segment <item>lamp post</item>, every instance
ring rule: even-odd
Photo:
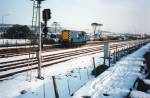
[[[4,22],[4,18],[7,16],[9,16],[9,14],[4,14],[6,15],[2,15],[2,22],[1,27],[2,25],[1,30],[2,28],[2,33],[6,32],[5,31]]]
[[[52,25],[53,27],[54,25],[54,30],[55,28],[54,32],[56,35],[58,27],[59,26],[61,25],[57,22],[53,22]]]
[[[1,30],[0,39],[5,31],[4,20],[5,17],[9,15],[10,14],[4,14],[6,15],[2,15],[2,19]],[[4,38],[3,40],[3,45],[4,43]]]

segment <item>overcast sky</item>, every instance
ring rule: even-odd
[[[49,26],[55,21],[59,22],[61,26],[69,28],[87,30],[87,29],[91,29],[91,23],[94,22],[102,23],[105,26],[101,27],[101,28],[108,31],[121,32],[127,32],[146,33],[150,32],[150,0],[47,0],[42,3],[42,9],[46,8],[50,8],[52,11],[52,18],[49,22],[48,24]],[[0,0],[0,16],[10,14],[7,16],[5,16],[4,21],[5,23],[14,24],[25,24],[29,25],[31,24],[32,14],[32,2],[29,0]]]

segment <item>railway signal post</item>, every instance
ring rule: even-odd
[[[41,13],[40,15],[41,9],[41,2],[46,0],[35,0],[37,1],[37,5],[38,17],[38,31],[37,31],[39,34],[39,39],[38,43],[39,41],[38,48],[38,74],[37,78],[42,79],[44,78],[41,76],[41,72],[42,60],[41,51],[42,53],[41,42],[41,15],[40,17]]]
[[[42,14],[43,18],[44,24],[43,32],[45,36],[46,39],[48,31],[47,25],[47,22],[50,18],[51,20],[51,10],[49,9],[44,9],[43,12],[43,16]]]

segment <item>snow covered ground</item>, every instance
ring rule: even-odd
[[[53,65],[49,67],[44,68],[42,71],[44,73],[42,73],[45,79],[43,80],[39,80],[36,78],[37,74],[37,70],[35,70],[18,74],[8,78],[8,80],[0,81],[0,98],[43,98],[43,92],[45,89],[45,98],[54,98],[54,92],[52,80],[52,76],[56,76],[58,88],[60,96],[60,98],[63,98],[70,97],[70,94],[71,94],[78,90],[80,87],[92,78],[94,78],[90,73],[93,68],[93,59],[92,57],[94,56],[96,61],[96,65],[102,64],[103,63],[102,60],[103,53],[99,53],[97,54],[91,55],[75,58],[71,60],[61,63]],[[26,94],[22,95],[19,93],[23,90],[26,90],[27,92]],[[69,82],[70,93],[69,95],[68,87],[68,84]],[[9,94],[7,93],[10,92]]]
[[[56,76],[56,82],[58,90],[59,97],[62,98],[82,98],[82,96],[92,96],[92,98],[101,98],[105,97],[112,98],[122,98],[128,94],[129,90],[133,85],[136,78],[140,75],[139,73],[140,67],[143,63],[142,64],[143,60],[142,55],[147,51],[150,46],[150,44],[149,44],[134,53],[122,59],[114,66],[110,68],[102,74],[96,78],[95,78],[91,75],[91,71],[93,68],[93,58],[94,56],[96,65],[97,66],[103,63],[103,53],[97,53],[97,54],[80,57],[61,63],[50,66],[42,69],[42,75],[44,76],[44,80],[40,80],[36,78],[37,74],[37,70],[34,70],[18,74],[8,78],[7,80],[1,81],[0,82],[0,98],[55,98],[53,85],[52,76]],[[19,93],[24,90],[28,92],[24,94]],[[82,86],[81,90],[79,88]],[[70,96],[72,94],[75,96]],[[110,95],[108,96],[103,96],[105,95]]]
[[[132,91],[130,95],[131,98],[150,98],[150,94],[145,93],[140,91]]]
[[[89,96],[92,98],[124,98],[128,95],[129,91],[129,89],[133,87],[134,83],[136,80],[141,74],[139,73],[140,69],[140,68],[143,64],[143,60],[144,60],[142,56],[143,56],[146,51],[148,51],[150,44],[149,44],[145,46],[132,54],[127,56],[128,57],[123,58],[112,67],[110,68],[106,71],[100,75],[95,79],[89,82],[74,94],[73,98],[82,98],[82,96]],[[141,96],[140,98],[142,98]]]

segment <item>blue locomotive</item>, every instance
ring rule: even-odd
[[[75,47],[80,46],[86,44],[86,43],[87,39],[86,41],[87,36],[86,32],[82,31],[67,30],[63,30],[61,33],[61,43],[63,47]]]

